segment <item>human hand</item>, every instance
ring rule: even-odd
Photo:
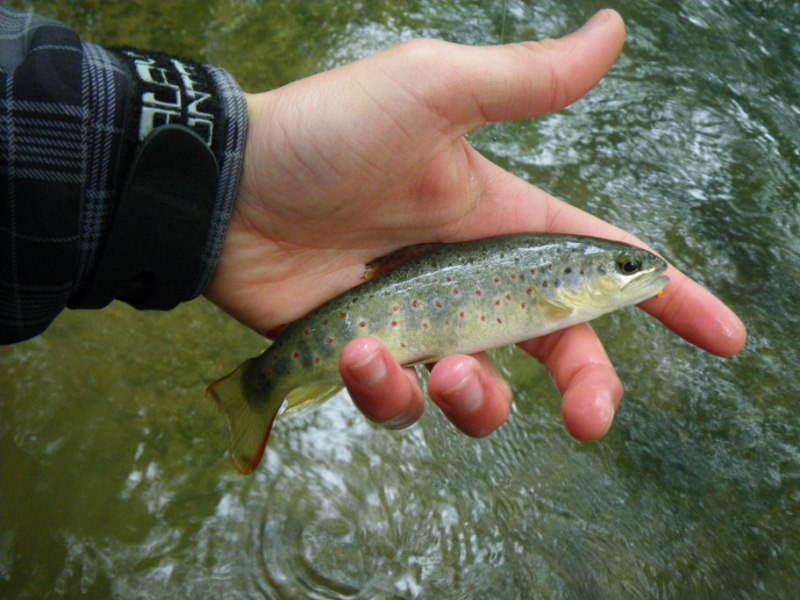
[[[587,93],[611,67],[622,47],[625,28],[617,12],[603,10],[582,29],[560,40],[477,48],[427,40],[406,43],[375,56],[268,92],[248,97],[250,125],[241,186],[225,247],[208,297],[243,322],[266,335],[361,281],[365,263],[400,247],[427,242],[452,242],[516,232],[557,232],[590,235],[644,245],[625,232],[551,196],[494,165],[474,150],[462,136],[490,122],[530,118],[561,109]],[[607,433],[622,397],[622,385],[594,331],[585,323],[519,345],[545,365],[563,396],[563,416],[568,430],[579,440],[595,440]],[[361,338],[345,347],[339,369],[355,403],[369,418],[390,427],[405,427],[420,418],[424,399],[413,369],[403,369],[377,340]],[[428,387],[429,394],[459,429],[472,436],[486,436],[508,419],[511,391],[484,353],[473,356],[450,356],[433,366]],[[668,295],[640,306],[687,340],[716,355],[731,356],[743,347],[746,333],[740,320],[710,293],[670,266]]]

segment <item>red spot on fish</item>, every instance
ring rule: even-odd
[[[507,300],[510,301],[512,300],[512,296],[511,294],[507,294],[506,297]]]
[[[455,288],[454,290],[453,288],[453,294],[455,295],[459,295],[459,289]]]
[[[517,280],[518,279],[518,275],[516,273],[512,273],[511,275],[511,279],[513,280]]]
[[[398,327],[399,323],[396,321],[392,321],[391,324],[391,326],[395,328]]]
[[[420,304],[418,300],[413,300],[412,303],[412,307],[416,309],[417,308],[419,308]]]
[[[361,321],[359,324],[359,327],[363,329],[366,328],[367,324],[365,321]]]
[[[322,324],[323,326],[327,327],[329,324],[329,320],[327,319],[325,319]]]
[[[499,277],[495,277],[493,281],[496,285],[501,283],[501,281]]]
[[[435,305],[437,309],[441,309],[443,307],[442,302],[437,301],[435,304]]]
[[[533,296],[534,294],[534,289],[532,286],[528,288],[527,291],[526,291],[529,296]]]
[[[465,311],[464,313],[463,311],[459,313],[459,317],[462,319],[466,318],[465,317]]]
[[[499,307],[500,305],[501,307],[501,300],[497,300],[495,303],[495,305]]]
[[[322,360],[320,357],[316,357],[314,361],[315,365],[317,365],[321,364]]]
[[[328,338],[326,341],[327,344],[329,345],[333,345],[335,342],[334,338]]]
[[[482,291],[480,290],[476,290],[475,295],[479,297],[482,296]]]
[[[343,319],[346,319],[348,315],[347,313],[343,312],[344,313],[340,313],[340,317]]]
[[[400,307],[398,306],[393,306],[392,308],[392,312],[396,313],[400,312]]]
[[[426,322],[422,325],[423,330],[428,331],[430,328],[430,324]]]
[[[295,359],[299,359],[301,355],[300,354],[299,352],[296,352],[291,356]]]

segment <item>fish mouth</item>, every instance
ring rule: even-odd
[[[637,304],[656,296],[666,287],[670,280],[667,276],[662,274],[655,277],[656,273],[652,273],[653,277],[641,277],[630,282],[623,287],[623,293],[631,299],[633,304]]]

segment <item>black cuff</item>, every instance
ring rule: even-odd
[[[219,178],[219,170],[215,157],[203,140],[191,130],[181,125],[164,125],[151,132],[136,152],[109,237],[96,271],[80,297],[73,300],[74,305],[84,308],[101,308],[117,298],[139,309],[171,309],[193,295],[196,275],[202,268],[201,250],[210,226]]]
[[[123,49],[113,51],[127,68],[130,76],[130,101],[123,142],[123,156],[132,157],[110,232],[94,271],[70,302],[71,308],[99,308],[118,298],[140,309],[168,309],[197,296],[209,278],[209,239],[223,237],[228,221],[219,222],[222,211],[228,219],[232,200],[229,188],[220,192],[220,164],[231,161],[229,147],[231,124],[236,122],[226,111],[225,89],[215,80],[213,71],[195,63],[163,54]],[[241,151],[235,164],[240,165]],[[230,167],[226,172],[230,181]]]

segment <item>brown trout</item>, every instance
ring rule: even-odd
[[[472,353],[523,341],[583,322],[659,295],[669,280],[663,274],[667,264],[652,253],[626,244],[587,237],[559,235],[526,234],[497,237],[462,243],[437,245],[433,250],[340,295],[285,328],[273,344],[261,355],[247,361],[231,374],[207,388],[230,424],[232,462],[240,473],[250,473],[259,465],[275,418],[285,403],[287,412],[328,399],[343,387],[338,370],[339,355],[347,343],[362,335],[380,339],[404,366],[432,362],[454,353]]]

